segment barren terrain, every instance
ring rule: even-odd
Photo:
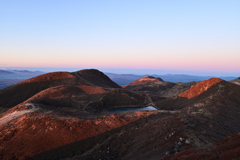
[[[159,78],[149,77],[144,77],[122,88],[98,70],[82,70],[77,72],[56,72],[44,74],[18,83],[5,89],[0,90],[0,103],[1,107],[0,122],[0,159],[29,159],[33,160],[52,159],[80,160],[113,159],[147,159],[172,159],[192,159],[207,160],[214,159],[231,160],[240,159],[240,86],[237,79],[230,82],[217,78],[212,78],[201,82],[181,83],[166,82]],[[107,111],[112,108],[150,106],[155,106],[159,110],[149,111],[128,111],[111,114]]]

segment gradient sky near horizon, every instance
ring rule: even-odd
[[[215,73],[229,75],[240,75],[240,0],[234,0],[152,0],[78,0],[0,0],[0,68],[6,68],[10,67],[21,68],[101,68],[126,71],[133,70],[150,70],[169,71],[169,73],[206,73],[207,75]]]

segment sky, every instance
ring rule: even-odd
[[[182,74],[231,76],[240,76],[240,9],[240,0],[234,0],[150,0],[59,0],[0,0],[0,68],[31,69],[35,69],[47,71],[60,70],[76,70],[86,68],[96,68],[107,72],[126,73],[141,73],[143,74],[156,72],[156,74]]]

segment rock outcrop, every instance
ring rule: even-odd
[[[240,85],[240,77],[238,78],[230,81],[230,82],[235,84]]]
[[[193,97],[197,96],[207,90],[213,85],[217,83],[222,81],[222,79],[216,78],[210,78],[212,79],[202,81],[194,86],[193,86],[188,90],[187,90],[184,92],[178,95],[180,97],[185,97],[189,99],[193,98]]]
[[[153,82],[164,81],[160,78],[156,78],[152,76],[146,76],[130,83],[130,84],[123,87],[126,88],[128,86],[136,85],[139,84],[143,84]]]

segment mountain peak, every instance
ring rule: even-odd
[[[114,82],[107,76],[102,72],[96,69],[85,69],[75,72],[72,73],[72,74],[81,79],[88,82],[88,83],[93,85],[94,86],[104,87],[109,88],[122,88],[119,85]]]
[[[222,79],[218,78],[210,78],[210,79],[202,81],[195,85],[191,86],[191,88],[182,93],[177,96],[182,97],[184,97],[190,99],[197,96],[202,93],[209,89],[211,86],[219,82],[223,81]]]
[[[160,78],[156,78],[152,76],[146,76],[144,77],[143,77],[130,83],[129,85],[146,84],[145,83],[153,82],[164,81]]]

